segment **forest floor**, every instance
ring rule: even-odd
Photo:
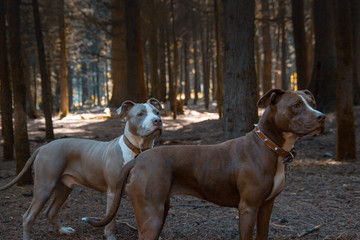
[[[296,142],[297,155],[296,160],[291,164],[287,174],[287,182],[284,191],[276,198],[270,224],[269,239],[360,239],[360,107],[355,107],[357,149],[357,162],[337,162],[334,158],[336,147],[336,126],[334,114],[327,114],[326,131],[322,135],[300,139]],[[179,239],[238,239],[238,213],[236,209],[220,207],[203,200],[185,196],[176,196],[171,199],[171,207],[161,236],[162,240]],[[103,228],[95,228],[79,220],[85,216],[104,216],[106,202],[105,195],[83,187],[75,187],[62,209],[59,216],[63,223],[74,228],[76,233],[70,236],[61,236],[47,220],[42,212],[35,221],[32,233],[32,239],[61,239],[65,240],[84,239],[103,239]],[[202,105],[198,106],[192,105],[185,109],[185,115],[178,116],[177,121],[168,116],[163,117],[165,131],[159,140],[160,144],[205,144],[224,142],[222,123],[217,117],[215,105],[205,112]],[[63,119],[53,118],[56,138],[75,137],[108,141],[122,134],[124,121],[118,118],[112,118],[103,113],[103,109],[98,108],[73,114]],[[22,218],[32,199],[32,185],[22,187],[13,187],[0,193],[0,239],[5,240],[22,239]],[[117,238],[127,240],[137,239],[137,231],[128,226],[136,226],[131,203],[125,195],[117,215]],[[44,119],[29,120],[29,135],[32,152],[38,147],[46,143],[44,139]],[[15,176],[15,162],[3,162],[0,155],[0,185],[7,183]],[[315,227],[319,229],[300,237],[298,236]]]

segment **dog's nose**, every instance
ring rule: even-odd
[[[154,119],[153,122],[154,125],[158,126],[162,124],[162,121],[159,117],[158,119]]]
[[[323,113],[319,113],[316,118],[317,121],[321,123],[325,121],[325,115]]]

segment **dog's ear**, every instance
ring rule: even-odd
[[[133,107],[137,104],[132,101],[128,100],[127,100],[123,102],[121,106],[117,109],[117,114],[121,116],[122,118],[122,116],[126,116],[131,109]]]
[[[265,108],[271,104],[276,104],[279,98],[279,97],[285,93],[285,91],[281,89],[271,89],[262,96],[259,100],[257,104],[258,107],[261,108]]]
[[[149,103],[155,107],[159,110],[162,110],[162,106],[160,102],[160,101],[155,98],[151,98],[146,102]]]

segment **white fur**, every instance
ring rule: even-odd
[[[278,157],[277,164],[277,168],[276,173],[274,177],[274,182],[273,186],[272,191],[266,200],[268,200],[276,196],[281,193],[284,188],[285,184],[285,167],[283,163],[282,164],[283,158],[284,157]],[[298,137],[292,133],[288,132],[282,134],[285,139],[285,142],[282,147],[285,151],[290,151]]]
[[[135,154],[132,150],[128,148],[123,139],[124,135],[122,135],[119,139],[119,144],[122,151],[122,153],[124,161],[124,165],[135,158],[136,155]]]
[[[304,97],[299,94],[297,94],[303,101],[308,109],[311,111],[321,114],[321,113],[310,106]]]
[[[160,117],[155,114],[154,114],[152,105],[148,104],[150,103],[145,103],[144,105],[146,108],[147,114],[143,122],[142,127],[144,129],[149,129],[153,128],[153,120],[158,118]]]

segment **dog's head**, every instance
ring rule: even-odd
[[[286,91],[279,89],[273,89],[264,94],[258,102],[258,107],[267,108],[266,111],[270,111],[272,117],[277,128],[283,132],[291,132],[300,137],[307,135],[313,135],[324,132],[325,127],[325,115],[315,109],[316,105],[314,97],[309,90],[293,91]]]
[[[137,136],[144,137],[153,137],[161,135],[163,128],[163,124],[160,115],[160,111],[162,107],[159,101],[155,98],[151,98],[145,103],[137,104],[129,100],[122,103],[121,107],[117,109],[117,113],[121,116],[125,116],[127,120],[128,130],[133,134]]]

